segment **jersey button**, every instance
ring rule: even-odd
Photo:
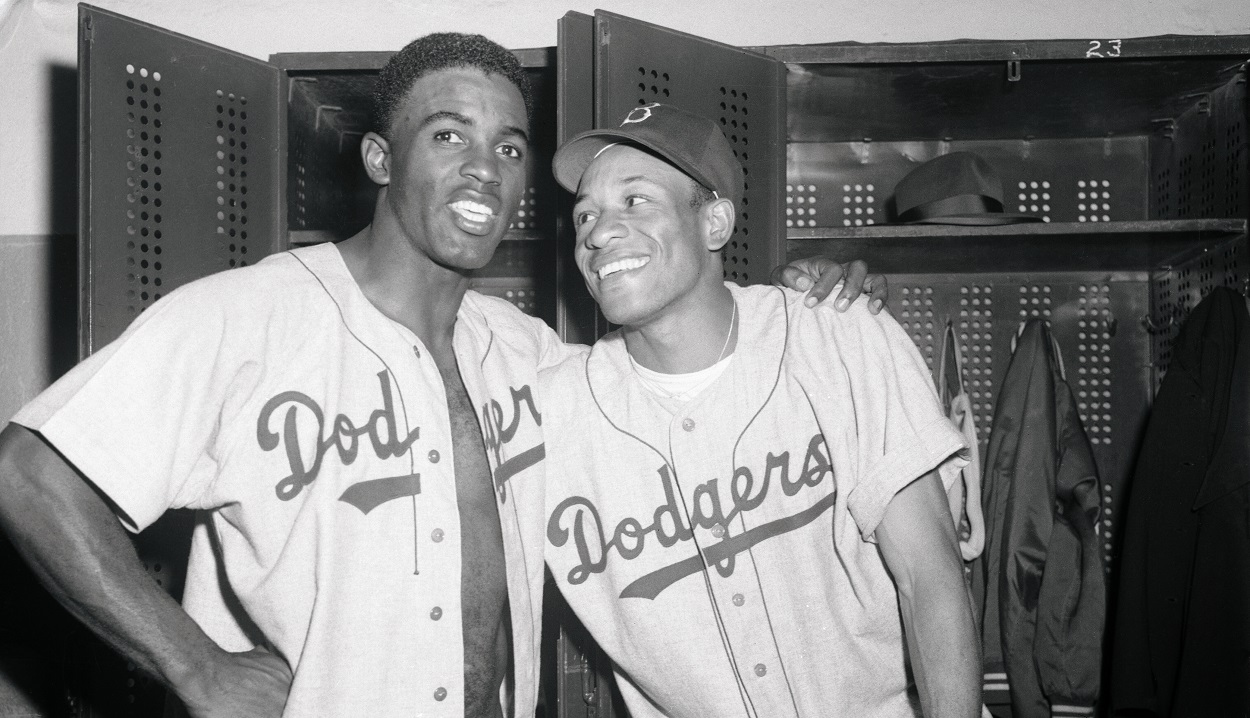
[[[755,665],[754,670],[755,674],[759,677],[763,677],[767,674],[767,669],[765,665],[761,663]]]
[[[428,454],[428,460],[432,463],[438,463],[440,459],[440,453],[436,450],[430,450]]]
[[[434,693],[434,697],[436,701],[443,701],[447,696],[447,690],[443,687],[439,687]]]
[[[444,531],[441,529],[434,529],[431,534],[431,539],[436,543],[441,542],[444,537]]]
[[[721,538],[725,535],[726,531],[724,525],[717,524],[712,527],[711,532],[715,538]]]
[[[442,608],[436,606],[431,610],[430,614],[430,618],[435,621],[437,621],[442,617],[443,613]]]
[[[745,600],[743,594],[738,593],[733,595],[732,599],[733,605],[740,607],[744,605]]]
[[[693,419],[689,418],[685,418],[682,422],[682,427],[685,431],[690,432],[694,430],[696,424]]]

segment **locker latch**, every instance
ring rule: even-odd
[[[1019,82],[1021,78],[1021,60],[1007,60],[1007,80],[1010,82]]]

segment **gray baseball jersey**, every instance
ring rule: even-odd
[[[740,312],[739,337],[730,367],[705,392],[684,405],[664,403],[637,381],[619,332],[603,338],[589,353],[540,374],[547,434],[547,561],[568,603],[617,666],[619,683],[633,717],[913,716],[915,690],[910,690],[897,594],[872,537],[892,497],[914,479],[937,469],[948,489],[964,462],[964,442],[940,409],[929,372],[909,338],[888,314],[870,315],[862,299],[843,315],[826,306],[805,308],[802,294],[770,287],[729,286]]]
[[[217,561],[248,618],[295,669],[285,716],[461,716],[464,704],[461,611],[461,537],[447,403],[439,370],[417,336],[374,309],[355,283],[333,244],[278,254],[251,267],[210,276],[172,293],[139,316],[123,337],[93,355],[24,409],[14,420],[40,432],[126,512],[130,529],[143,529],[169,508],[188,507],[209,512],[195,536],[184,601],[188,611],[214,640],[229,650],[247,650],[255,641],[225,605]],[[571,354],[548,327],[504,301],[468,292],[458,313],[454,341],[461,376],[478,413],[495,484],[504,541],[516,676],[514,716],[531,716],[537,699],[542,585],[542,493],[511,490],[542,482],[542,421],[531,392],[539,365]]]

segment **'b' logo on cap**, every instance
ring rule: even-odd
[[[653,103],[637,107],[630,111],[630,112],[621,124],[621,126],[632,123],[640,123],[652,116],[651,109],[660,106],[660,103]]]

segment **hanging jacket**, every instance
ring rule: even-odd
[[[1170,366],[1154,402],[1130,487],[1124,525],[1111,660],[1111,699],[1115,714],[1151,715],[1177,718],[1250,715],[1250,315],[1240,294],[1219,287],[1194,309],[1173,344]]]
[[[1096,466],[1070,390],[1064,379],[1058,349],[1045,324],[1035,320],[1025,324],[999,392],[987,454],[982,492],[986,527],[986,546],[973,571],[973,598],[981,621],[986,681],[985,701],[992,705],[1009,697],[1014,718],[1091,715],[1099,692],[1101,649],[1105,609],[1105,591],[1097,528],[1100,504]]]

